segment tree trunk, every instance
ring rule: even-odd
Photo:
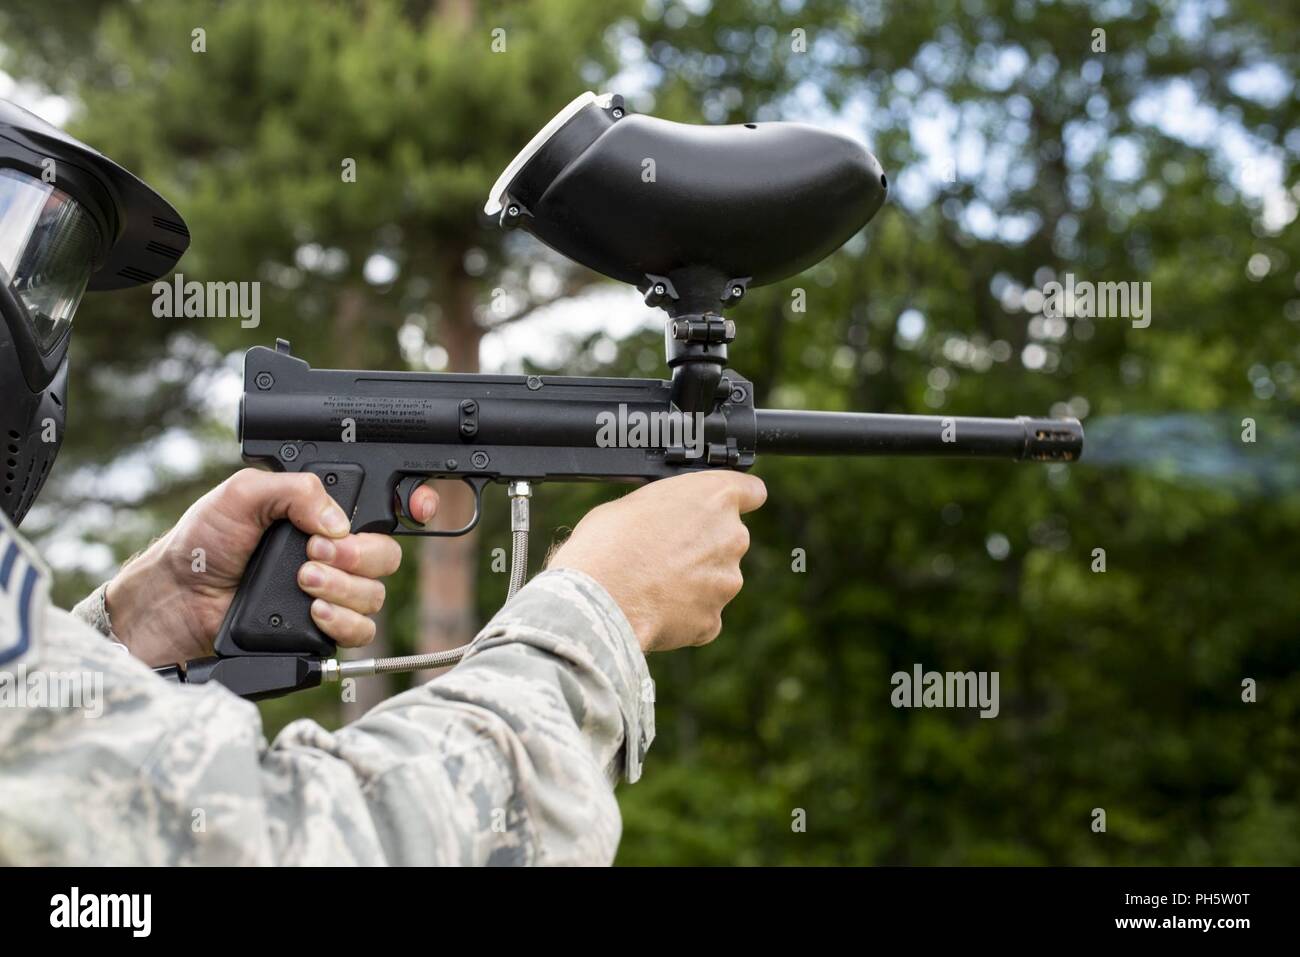
[[[476,530],[463,536],[447,538],[426,538],[421,540],[419,577],[419,650],[426,653],[448,649],[470,641],[478,627],[475,605],[478,534]],[[478,372],[481,331],[475,320],[474,282],[461,270],[461,257],[450,258],[444,277],[445,297],[440,328],[439,344],[447,351],[449,372]],[[465,525],[473,515],[474,497],[468,486],[459,482],[442,482],[438,487],[440,499],[436,528],[455,528]]]
[[[355,356],[361,354],[365,336],[374,334],[366,319],[376,311],[368,293],[363,288],[349,287],[341,291],[334,319],[333,340],[339,357]],[[342,716],[345,723],[353,721],[391,694],[391,680],[389,676],[376,676],[359,679],[342,697]],[[376,634],[374,641],[364,648],[342,650],[340,657],[347,659],[390,656],[393,652],[386,620],[382,613],[375,616]]]

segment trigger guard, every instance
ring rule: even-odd
[[[466,534],[476,527],[480,519],[482,511],[481,494],[489,479],[478,476],[462,476],[461,480],[473,490],[475,498],[475,511],[466,525],[458,529],[446,530],[437,530],[429,529],[414,520],[410,512],[410,499],[416,489],[428,482],[430,477],[419,475],[408,475],[398,481],[395,491],[395,509],[398,525],[393,531],[393,535],[408,535],[438,537],[454,537]]]

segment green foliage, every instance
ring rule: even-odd
[[[96,43],[66,82],[84,105],[76,129],[176,198],[196,234],[186,276],[269,279],[262,330],[217,321],[181,332],[209,346],[177,351],[177,329],[146,321],[148,292],[88,303],[78,321],[76,374],[72,462],[105,462],[116,448],[199,420],[185,384],[224,353],[280,334],[309,341],[314,364],[390,365],[404,360],[394,333],[412,311],[425,316],[429,344],[441,341],[435,304],[474,247],[489,261],[474,289],[484,303],[493,284],[523,284],[506,263],[536,249],[508,249],[476,212],[496,170],[556,107],[637,52],[660,115],[719,121],[843,111],[900,188],[930,162],[912,124],[952,109],[987,162],[947,183],[920,179],[924,203],[895,202],[848,248],[804,274],[749,295],[732,363],[759,384],[761,405],[982,415],[1086,412],[1095,464],[1044,467],[996,462],[760,460],[770,503],[752,518],[746,589],[727,611],[724,637],[709,648],[654,658],[660,732],[641,784],[622,788],[624,863],[1297,864],[1300,590],[1295,588],[1300,502],[1294,483],[1271,479],[1269,459],[1296,468],[1297,232],[1266,227],[1260,202],[1219,147],[1234,131],[1280,161],[1284,189],[1296,179],[1295,12],[1283,5],[1238,1],[1191,30],[1205,5],[972,1],[931,4],[730,1],[634,8],[551,1],[477,7],[466,33],[448,26],[438,4],[101,4],[104,16],[61,28],[12,69],[59,83],[42,59],[93,28]],[[1148,329],[1105,318],[1051,336],[1022,307],[1046,272],[1092,280],[1151,281],[1155,316]],[[918,663],[931,670],[1000,672],[1001,714],[892,708],[890,675]],[[1141,101],[1171,83],[1185,83],[1215,125],[1192,142],[1151,123]],[[119,555],[190,501],[201,475],[136,506],[130,534],[105,535]],[[534,528],[569,527],[609,489],[545,487]],[[479,613],[489,616],[505,592],[489,553],[508,538],[499,507],[484,525]],[[1238,70],[1271,62],[1286,76],[1287,94],[1265,105],[1235,91]],[[1203,461],[1188,462],[1164,442],[1174,412],[1209,429]],[[387,624],[405,639],[416,629],[414,568],[394,580]],[[310,242],[344,250],[347,265],[338,275],[302,268],[294,258]],[[648,332],[623,341],[610,374],[645,374],[637,359],[662,347]],[[364,282],[360,265],[378,249],[401,264],[400,279],[382,289]],[[272,726],[304,710],[337,721],[329,696],[268,705]],[[124,391],[122,377],[154,370],[165,353],[178,368]],[[588,342],[553,372],[598,367]],[[358,158],[356,189],[338,187],[339,157]],[[1146,422],[1153,441],[1124,441],[1113,427]],[[982,213],[1029,226],[1020,234],[980,226]],[[926,319],[918,336],[903,335],[897,320],[910,309]],[[491,55],[489,30],[507,27],[511,53]],[[192,27],[207,27],[209,53],[188,52]],[[361,297],[361,318],[342,323],[348,289]],[[1240,442],[1243,417],[1258,421],[1257,444]],[[1024,54],[1019,72],[996,67],[1009,49]],[[790,51],[794,29],[807,31],[809,54]],[[1120,176],[1125,143],[1134,146],[1136,169]],[[1107,833],[1091,831],[1093,808],[1107,810]],[[1258,682],[1258,702],[1241,701],[1245,678]],[[1107,53],[1092,52],[1095,28],[1105,28]],[[1077,153],[1070,144],[1096,134],[1096,150]],[[805,290],[807,312],[792,311],[793,290]],[[793,549],[806,554],[807,571],[792,571]]]

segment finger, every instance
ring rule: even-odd
[[[731,495],[735,496],[735,501],[740,514],[751,512],[762,506],[766,500],[767,494],[765,483],[755,476],[740,472],[722,471],[717,473],[722,479]]]
[[[319,562],[309,561],[300,567],[297,581],[304,592],[338,606],[343,606],[363,614],[374,614],[382,607],[385,595],[385,589],[383,584],[370,578],[356,576]]]
[[[350,609],[336,606],[317,598],[311,605],[311,617],[321,630],[340,645],[346,647],[361,647],[371,642],[375,635],[376,627],[373,621]]]
[[[426,524],[435,516],[439,503],[439,496],[432,486],[426,485],[421,485],[410,495],[410,502],[411,518],[419,524]]]
[[[739,568],[733,568],[724,574],[722,585],[723,593],[727,596],[724,603],[728,603],[736,597],[743,588],[744,582],[743,574]]]
[[[738,556],[742,556],[748,551],[751,541],[751,535],[748,528],[743,522],[737,521],[732,540],[732,549]]]
[[[331,565],[346,572],[369,578],[379,578],[393,574],[400,565],[402,554],[401,548],[394,539],[386,535],[370,533],[360,533],[333,540],[323,536],[314,536],[308,541],[307,552],[309,558]]]
[[[707,645],[716,639],[721,633],[723,624],[720,612],[714,618],[708,627],[698,635],[693,644],[696,647]]]
[[[311,473],[274,473],[244,468],[227,482],[228,493],[235,502],[237,510],[245,516],[253,516],[264,529],[277,520],[287,517],[295,527],[308,534],[323,534],[335,539],[347,534],[351,525],[341,507],[327,494],[319,478]]]

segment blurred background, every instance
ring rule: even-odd
[[[261,282],[261,325],[243,329],[238,318],[154,318],[150,288],[88,298],[76,319],[68,439],[50,487],[24,526],[59,573],[59,603],[70,606],[239,464],[234,430],[243,349],[284,337],[314,366],[659,376],[663,369],[661,318],[633,292],[566,263],[526,235],[503,233],[480,211],[495,175],[545,121],[581,90],[622,92],[634,110],[696,123],[799,119],[856,136],[880,158],[891,180],[891,204],[838,253],[806,273],[748,295],[732,363],[758,385],[760,406],[975,415],[1078,415],[1090,435],[1084,462],[1074,467],[987,462],[759,460],[771,499],[753,519],[746,585],[713,646],[654,658],[659,730],[642,782],[619,789],[625,822],[621,864],[1300,864],[1300,446],[1300,250],[1297,246],[1297,8],[1261,0],[1168,2],[615,0],[336,2],[12,0],[0,8],[0,92],[111,155],[159,189],[187,217],[194,243],[179,269],[187,280]],[[503,489],[488,489],[486,522],[463,542],[408,541],[380,625],[383,652],[446,647],[469,638],[503,601],[507,575],[492,553],[510,544]],[[1001,712],[893,709],[890,674],[923,668],[1000,672]],[[1150,281],[1151,324],[1043,317],[1043,285],[1068,273],[1090,281]],[[326,689],[261,705],[269,733],[305,714],[333,727],[400,686],[369,679],[355,704]],[[534,501],[534,560],[592,505],[622,488],[543,486]]]

